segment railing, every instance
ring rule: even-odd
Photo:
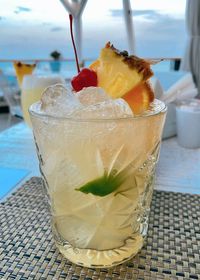
[[[177,58],[172,57],[168,58],[146,58],[148,59],[157,60],[162,59],[162,61],[152,67],[154,71],[171,71],[178,70],[180,65],[181,59],[182,58]],[[8,76],[9,81],[11,85],[16,85],[16,80],[15,73],[13,65],[13,62],[19,60],[11,59],[0,59],[0,70],[2,70],[4,74]],[[75,60],[73,59],[60,59],[61,65],[61,72],[65,77],[70,78],[76,73],[76,67]],[[51,71],[50,66],[50,62],[54,61],[51,59],[21,59],[20,61],[24,63],[37,63],[37,70],[46,72]],[[82,61],[81,67],[85,67],[89,66],[91,62],[95,60],[96,59],[94,59],[87,58]],[[0,112],[3,112],[4,108],[6,104],[0,91]]]
[[[160,68],[159,67],[159,65],[166,64],[166,68],[165,70],[178,70],[180,66],[181,58],[179,57],[168,57],[166,58],[145,58],[147,59],[158,60],[162,60],[158,65],[158,67],[155,64],[155,68]],[[55,61],[49,58],[45,59],[42,58],[38,59],[20,59],[21,62],[26,63],[36,63],[39,65],[41,65],[45,63],[48,64],[50,64],[50,62]],[[69,68],[69,70],[76,69],[75,60],[71,58],[69,58],[67,59],[63,58],[59,60],[63,66],[64,65],[65,65],[65,69],[66,71],[68,66]],[[95,60],[94,58],[86,58],[82,60],[81,67],[87,67],[91,62]],[[1,69],[1,65],[5,63],[13,63],[14,61],[18,61],[18,59],[6,59],[0,58],[0,67]],[[66,66],[65,64],[66,62]]]
[[[11,62],[15,61],[28,62],[47,62],[54,61],[50,58],[46,58],[46,59],[41,58],[31,59],[6,59],[0,58],[0,62]],[[147,57],[143,59],[154,60],[163,60],[168,61],[181,60],[181,57],[151,57]],[[62,62],[67,61],[76,61],[72,58],[62,58],[58,60]],[[83,63],[89,61],[93,61],[97,58],[84,58],[83,61]]]

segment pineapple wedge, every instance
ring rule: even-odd
[[[130,91],[123,96],[122,97],[129,105],[135,114],[137,115],[141,114],[149,108],[149,104],[154,100],[154,94],[152,89],[147,80],[146,82],[142,83],[140,83]]]
[[[91,69],[97,73],[98,87],[102,87],[110,97],[115,98],[124,98],[128,103],[131,108],[135,114],[139,114],[148,109],[150,102],[154,100],[154,95],[152,90],[147,80],[154,75],[150,67],[150,62],[132,55],[130,57],[126,51],[121,52],[108,42],[105,47],[101,50],[100,57],[90,65],[90,69]]]
[[[18,83],[21,88],[22,85],[23,77],[26,75],[32,74],[36,66],[36,64],[26,64],[19,62],[14,62],[14,67],[16,74]]]

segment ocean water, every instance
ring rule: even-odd
[[[75,75],[77,73],[75,61],[62,61],[60,71],[56,73],[62,75],[65,79],[69,79]],[[14,68],[12,62],[0,62],[0,69],[7,77],[11,83],[15,83],[16,81],[16,77]],[[35,73],[43,75],[52,73],[50,65],[51,64],[47,61],[48,62],[38,62],[36,68]],[[167,60],[152,66],[153,71],[159,71],[163,72],[172,70],[171,67],[171,61]],[[89,60],[88,60],[86,61],[85,62],[85,67],[87,67],[93,62]],[[34,62],[29,62],[32,63]]]

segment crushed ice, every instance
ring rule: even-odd
[[[81,108],[82,106],[78,99],[75,96],[71,91],[71,89],[59,84],[48,87],[43,93],[41,99],[41,110],[45,113],[52,116],[64,117],[70,115],[76,110]]]
[[[76,94],[72,93],[71,89],[63,86],[59,84],[48,87],[45,91],[44,91],[41,98],[40,112],[52,116],[62,117],[71,116],[74,118],[89,119],[93,118],[98,119],[123,118],[134,115],[128,104],[122,99],[113,99],[108,96],[102,88],[95,87],[91,87],[85,88],[79,92],[75,93]]]

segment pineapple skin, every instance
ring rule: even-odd
[[[129,56],[126,51],[121,52],[108,43],[101,51],[99,59],[94,62],[90,67],[93,70],[97,72],[98,82],[98,86],[103,88],[112,98],[119,98],[123,96],[130,91],[139,84],[145,81],[150,78],[153,74],[152,70],[150,68],[150,63],[142,59],[135,56]]]

